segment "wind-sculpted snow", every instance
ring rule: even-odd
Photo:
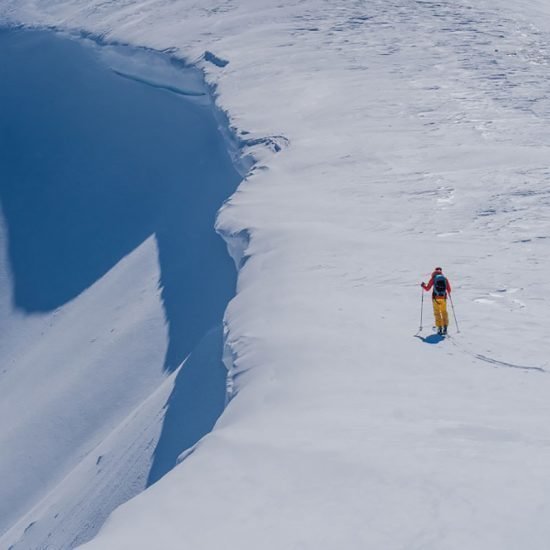
[[[246,139],[257,164],[219,215],[217,227],[224,235],[238,236],[232,250],[240,265],[237,294],[225,313],[225,359],[230,371],[233,398],[214,429],[183,462],[158,483],[117,510],[89,549],[210,548],[397,549],[546,550],[548,545],[549,379],[548,305],[549,171],[548,9],[541,0],[453,1],[230,1],[213,5],[194,1],[50,2],[0,2],[10,20],[85,29],[107,38],[171,51],[201,67],[241,140]],[[416,337],[420,315],[420,287],[435,265],[442,265],[453,284],[453,299],[462,332],[432,345]],[[278,155],[260,140],[268,136],[284,137]],[[432,314],[425,300],[424,321]]]
[[[80,43],[43,32],[0,30],[0,195],[6,239],[2,293],[11,299],[1,311],[3,330],[0,340],[5,376],[0,380],[1,412],[11,419],[0,433],[0,535],[19,522],[0,544],[7,547],[25,530],[17,549],[41,546],[47,538],[53,547],[66,547],[89,539],[114,507],[156,481],[175,465],[180,453],[194,445],[213,425],[225,405],[226,373],[222,363],[222,316],[235,284],[235,270],[222,239],[214,232],[215,213],[241,178],[233,167],[200,76],[176,62],[150,52]],[[151,398],[163,381],[163,373],[174,373],[168,386]],[[88,492],[86,505],[78,501]],[[117,426],[118,440],[111,434]]]

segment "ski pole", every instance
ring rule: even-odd
[[[454,305],[452,298],[452,296],[449,292],[449,297],[451,304],[454,318],[457,329],[457,333],[460,333],[460,331],[458,323],[456,316]]]
[[[422,288],[421,290],[421,310],[420,323],[419,332],[422,332],[423,328],[423,308],[424,296],[424,292]]]

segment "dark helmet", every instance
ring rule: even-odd
[[[436,267],[434,270],[434,272],[441,273],[442,273],[442,268],[440,267]]]

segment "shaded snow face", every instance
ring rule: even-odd
[[[0,477],[6,481],[0,491],[0,534],[18,522],[33,525],[21,547],[38,547],[53,528],[59,536],[59,548],[77,534],[80,542],[92,536],[112,509],[164,475],[176,462],[177,457],[210,430],[224,407],[226,371],[222,363],[221,321],[229,299],[233,296],[236,277],[234,265],[214,227],[216,212],[241,180],[232,162],[199,73],[171,62],[168,57],[129,48],[102,47],[44,32],[0,29],[0,180],[1,230],[5,227],[15,315],[4,307],[0,314],[0,331],[15,327],[25,339],[26,314],[42,313],[37,318],[50,319],[70,308],[80,316],[52,345],[50,332],[40,334],[10,356],[10,378],[0,380],[0,395],[18,395],[18,408],[10,409],[0,440],[9,441],[0,457]],[[149,265],[140,257],[155,247],[148,244],[152,235],[157,241],[161,294],[169,337],[163,368],[170,373],[188,357],[185,367],[174,373],[168,399],[154,384],[160,384],[163,349],[153,316],[157,295],[143,284],[144,273],[132,273],[131,266]],[[116,285],[120,276],[147,305],[129,304],[118,293],[113,319],[104,321],[105,333],[96,343],[100,312],[111,310],[102,301]],[[146,411],[124,426],[122,437],[110,431],[151,394]],[[106,458],[94,465],[96,456],[81,457],[100,441]],[[112,329],[121,318],[121,327],[138,327],[125,337]],[[86,507],[68,514],[86,493]],[[163,426],[156,432],[157,416]]]
[[[171,337],[164,367],[172,371],[198,343],[203,335],[220,321],[235,284],[235,272],[224,245],[213,229],[216,211],[240,180],[232,165],[211,110],[199,102],[181,96],[173,86],[168,90],[126,78],[102,63],[96,50],[45,32],[1,30],[0,37],[0,198],[9,235],[9,255],[13,277],[15,306],[29,313],[52,311],[79,295],[153,233],[158,243],[163,301]]]

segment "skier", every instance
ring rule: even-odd
[[[451,286],[449,280],[443,273],[441,267],[436,267],[433,272],[430,280],[427,285],[422,281],[421,286],[424,290],[428,291],[433,288],[432,299],[435,322],[439,335],[446,335],[448,327],[447,297],[451,292]]]

